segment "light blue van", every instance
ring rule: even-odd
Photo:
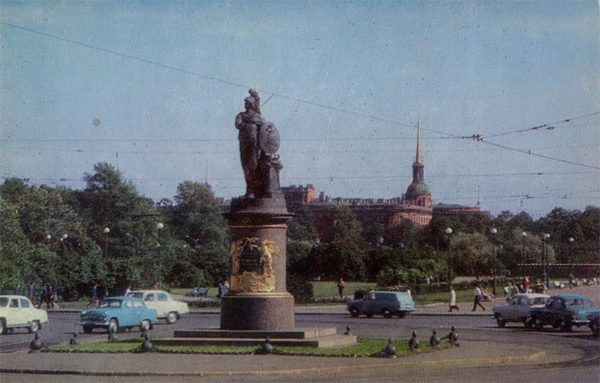
[[[381,291],[372,291],[364,295],[364,299],[353,300],[348,303],[348,310],[353,318],[363,314],[370,318],[374,315],[382,315],[387,318],[397,315],[402,318],[411,312],[415,310],[415,304],[409,292]]]

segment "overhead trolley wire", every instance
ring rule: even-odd
[[[234,87],[248,89],[253,87],[248,85],[228,80],[194,71],[188,70],[156,61],[147,59],[110,49],[100,47],[79,41],[40,31],[30,28],[6,22],[0,21],[2,25],[40,35],[52,39],[121,57],[185,74],[199,77],[208,80],[217,82]],[[365,113],[358,112],[308,100],[283,94],[278,92],[274,92],[267,89],[255,88],[258,91],[292,101],[356,116],[375,121],[379,121],[401,126],[410,127],[414,127],[413,123],[405,123]],[[444,135],[447,138],[462,138],[460,136],[449,133],[427,128],[422,128],[423,131],[428,131]]]
[[[576,125],[563,126],[559,127],[553,125],[569,123],[575,120],[591,117],[600,114],[600,110],[595,112],[579,116],[569,118],[557,121],[547,123],[528,128],[504,132],[486,136],[483,136],[484,139],[492,138],[514,134],[527,132],[539,130],[553,130],[558,128],[573,127]],[[582,124],[578,126],[586,126],[589,124]]]

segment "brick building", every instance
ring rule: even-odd
[[[411,221],[418,226],[425,226],[430,222],[433,212],[433,199],[424,178],[424,164],[421,157],[419,130],[417,130],[416,156],[413,165],[413,179],[405,194],[399,197],[387,199],[331,198],[321,192],[317,198],[317,191],[313,185],[299,186],[294,185],[282,188],[285,196],[288,209],[295,214],[302,211],[311,211],[318,227],[327,226],[327,222],[321,222],[323,213],[327,207],[344,205],[348,207],[364,225],[378,223],[388,227],[394,226],[405,220]]]

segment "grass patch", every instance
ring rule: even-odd
[[[282,355],[336,357],[372,357],[380,354],[387,344],[387,340],[381,339],[365,339],[359,338],[357,344],[338,348],[320,348],[294,347],[275,347],[275,354]],[[75,345],[65,344],[51,347],[46,351],[51,352],[110,353],[130,353],[139,351],[142,343],[139,339],[129,339],[115,342],[98,342],[82,343]],[[257,350],[259,346],[214,346],[204,345],[194,346],[190,345],[182,346],[165,346],[156,346],[154,352],[165,353],[208,354],[250,354]],[[398,356],[402,356],[410,354],[407,340],[398,340],[393,342]],[[421,352],[433,351],[426,341],[421,341]],[[448,348],[449,344],[445,343],[440,348]]]
[[[47,351],[54,352],[68,352],[91,353],[124,353],[135,352],[140,348],[142,341],[135,339],[130,339],[114,342],[94,342],[80,343],[75,345],[65,344],[50,347]]]
[[[357,344],[349,346],[337,348],[325,348],[287,347],[277,347],[275,351],[279,354],[288,355],[311,356],[351,357],[370,357],[379,355],[387,345],[388,341],[383,339],[368,339],[359,338]],[[407,355],[411,353],[407,340],[392,341],[396,349],[396,355],[401,356]],[[431,348],[427,342],[421,342],[421,351],[430,351]]]
[[[413,299],[416,304],[422,305],[425,304],[438,303],[442,302],[447,304],[449,292],[437,292],[422,294],[415,294],[413,291]],[[456,290],[456,298],[457,302],[471,302],[473,299],[473,289],[467,290]]]
[[[310,282],[313,287],[313,292],[315,299],[320,299],[328,297],[339,297],[337,286],[337,282],[313,281],[315,282]],[[376,283],[362,282],[345,282],[346,286],[344,293],[344,295],[349,296],[353,296],[355,291],[360,289],[365,290],[376,289]]]

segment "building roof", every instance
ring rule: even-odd
[[[425,183],[421,182],[414,182],[409,185],[409,186],[406,193],[406,198],[411,199],[418,196],[430,195],[430,192],[427,185]]]

